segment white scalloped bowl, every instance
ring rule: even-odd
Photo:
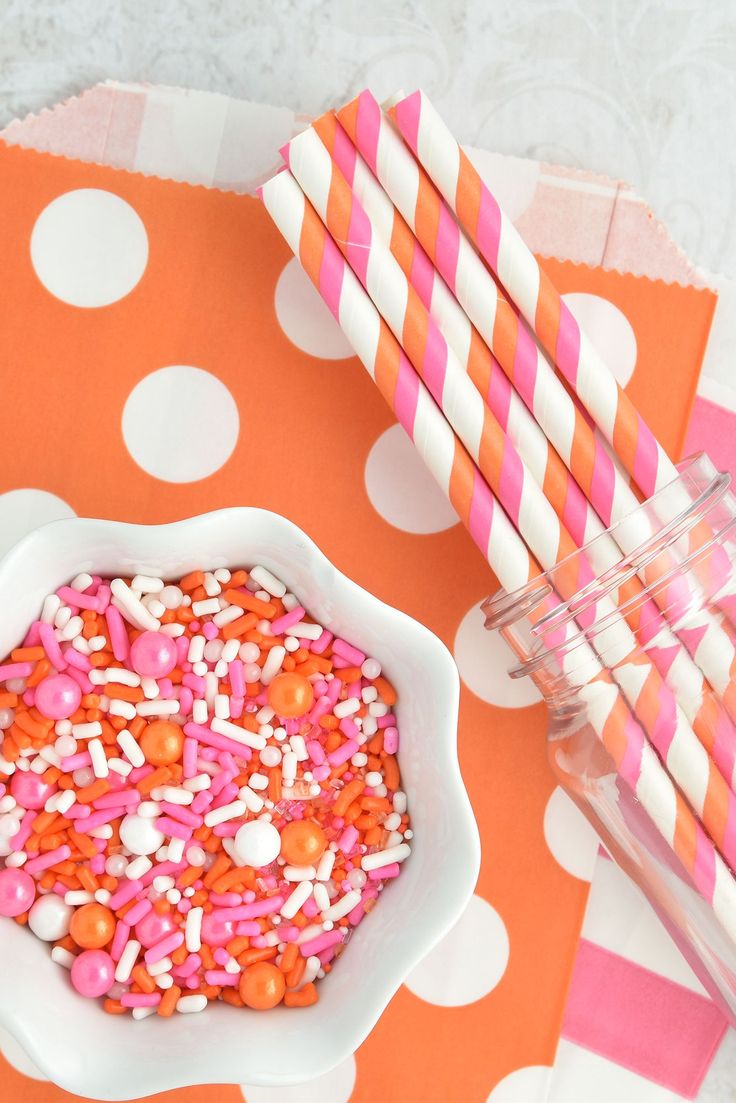
[[[139,526],[99,520],[73,519],[52,523],[28,535],[0,561],[0,656],[16,646],[40,608],[44,596],[83,570],[107,575],[145,573],[174,578],[202,565],[231,567],[261,562],[281,577],[317,619],[379,659],[399,691],[400,760],[415,833],[412,855],[396,882],[387,887],[380,903],[356,932],[334,971],[320,986],[320,1002],[303,1010],[276,1009],[266,1014],[217,1004],[198,1014],[141,1020],[105,1015],[97,1002],[82,999],[72,991],[66,972],[51,961],[48,947],[12,922],[0,920],[0,1020],[44,1073],[69,1092],[98,1099],[129,1099],[187,1085],[217,1083],[284,1085],[308,1080],[327,1072],[361,1044],[406,976],[459,918],[473,891],[479,869],[479,837],[457,763],[456,744],[459,680],[452,657],[440,640],[422,625],[378,600],[339,572],[304,533],[281,516],[255,508],[232,508],[161,526]]]

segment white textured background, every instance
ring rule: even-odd
[[[736,2],[729,0],[337,0],[0,0],[0,125],[108,77],[169,83],[222,92],[315,113],[345,100],[369,83],[381,98],[397,88],[425,87],[461,140],[504,152],[536,157],[598,171],[633,182],[696,263],[736,276]]]

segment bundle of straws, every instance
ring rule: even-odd
[[[507,592],[552,569],[559,599],[569,602],[651,533],[622,529],[632,546],[605,531],[678,477],[677,470],[590,343],[545,273],[423,92],[381,106],[367,90],[341,110],[324,115],[282,149],[286,167],[260,190],[268,211]],[[731,937],[736,939],[736,649],[733,628],[711,604],[694,605],[682,588],[698,583],[675,573],[657,587],[644,566],[594,602],[595,622],[609,625],[576,647],[577,675],[595,731],[627,784]],[[579,641],[580,626],[571,615],[560,630]],[[574,553],[593,539],[586,554]]]

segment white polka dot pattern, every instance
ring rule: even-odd
[[[508,1074],[496,1084],[487,1099],[487,1103],[546,1103],[549,1086],[553,1071],[550,1066],[537,1065],[518,1068]]]
[[[230,457],[237,442],[239,431],[238,408],[230,392],[218,378],[207,371],[192,366],[169,366],[158,370],[143,378],[131,392],[123,411],[122,430],[125,443],[134,460],[149,474],[164,481],[182,483],[203,479],[220,469]]]
[[[34,488],[23,488],[10,491],[0,495],[0,557],[19,540],[34,529],[49,522],[75,516],[75,512],[65,501],[53,494],[43,490]]]
[[[484,617],[479,603],[471,608],[463,618],[458,628],[454,645],[454,655],[462,680],[473,693],[487,703],[504,708],[521,708],[537,703],[542,698],[530,678],[512,679],[507,672],[516,662],[513,652],[498,632],[485,630]]]
[[[69,305],[85,308],[105,307],[130,294],[143,276],[148,260],[148,237],[142,221],[133,207],[114,193],[100,189],[86,188],[68,192],[53,200],[39,215],[31,235],[31,259],[38,279],[51,294]]]
[[[573,876],[585,881],[592,881],[598,850],[600,844],[598,838],[589,822],[564,790],[557,787],[549,798],[544,815],[544,835],[548,848],[559,865]]]
[[[610,300],[594,293],[566,293],[562,298],[597,351],[613,373],[618,383],[623,387],[628,384],[635,370],[637,357],[637,342],[634,330],[625,314]]]
[[[325,1074],[305,1083],[288,1086],[258,1086],[240,1085],[246,1103],[348,1103],[355,1084],[356,1074],[356,1065],[354,1057],[350,1057]]]
[[[509,939],[503,920],[489,903],[478,895],[474,895],[460,919],[452,929],[412,972],[406,981],[406,985],[413,994],[429,1003],[441,1006],[460,1006],[473,1003],[490,993],[500,981],[507,967],[509,955]]]
[[[458,516],[426,467],[408,436],[400,425],[394,425],[383,432],[371,449],[365,467],[365,482],[367,494],[376,512],[387,522],[402,531],[419,535],[441,532],[460,522]]]

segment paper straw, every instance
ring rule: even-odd
[[[262,186],[261,195],[270,215],[347,336],[362,363],[418,447],[441,487],[447,488],[448,441],[453,434],[403,354],[399,346],[289,172],[282,172]],[[615,686],[591,652],[589,660],[597,675],[582,691],[587,700],[593,729],[609,751],[622,780],[629,785],[647,814],[688,871],[701,894],[711,903],[715,914],[729,936],[736,939],[736,883],[705,832],[673,784]],[[487,530],[486,559],[507,590],[516,589],[540,570],[486,486]],[[416,382],[410,385],[411,402],[407,402],[407,389],[400,384],[401,376],[410,372]],[[468,454],[456,444],[450,454],[455,461]],[[422,423],[418,432],[416,415],[420,408]]]
[[[331,111],[311,124],[373,223],[374,230],[388,246],[415,291],[501,425],[579,548],[597,536],[591,552],[596,573],[603,574],[620,560],[620,551],[591,506],[500,368],[486,344],[338,120]],[[709,752],[718,751],[717,765],[727,779],[732,779],[735,765],[736,731],[710,686],[704,682],[703,674],[676,637],[652,599],[643,599],[643,585],[635,575],[622,584],[620,602],[632,604],[626,615],[654,661],[671,686],[701,742]],[[716,746],[716,732],[722,736]]]
[[[341,122],[469,317],[557,451],[587,495],[604,524],[610,525],[637,510],[640,504],[623,475],[604,447],[602,440],[583,417],[565,387],[503,292],[496,284],[428,176],[398,135],[372,95],[366,91],[337,113]],[[731,674],[736,664],[736,649],[716,617],[707,609],[687,615],[687,630],[680,633],[685,646],[724,703],[731,719],[736,718],[736,685]],[[708,724],[702,738],[725,775],[734,786],[735,748],[733,724]],[[652,535],[643,518],[640,535],[633,526],[626,526],[632,541],[622,549],[629,554]]]
[[[397,103],[391,111],[399,130],[475,244],[480,253],[520,311],[549,357],[554,361],[646,497],[676,479],[677,470],[578,324],[552,283],[428,99],[420,90]]]
[[[480,253],[525,318],[543,348],[561,372],[646,498],[677,478],[677,469],[588,339],[556,289],[424,93],[417,91],[390,109],[400,131],[476,245]],[[718,636],[703,647],[711,665],[706,675],[721,694],[732,717],[736,718],[736,651],[710,611],[703,609],[693,627]],[[706,587],[727,588],[731,574],[729,558],[722,549],[715,549],[705,565],[693,568],[704,573]],[[700,525],[689,537],[692,550],[709,542],[709,527]]]
[[[595,574],[583,555],[572,558],[576,545],[514,447],[484,403],[388,247],[376,236],[373,224],[315,131],[308,128],[288,144],[288,163],[293,174],[436,401],[535,558],[546,571],[557,566],[556,583],[564,598],[573,599],[584,585],[595,581]],[[603,655],[650,738],[726,858],[736,867],[736,798],[714,764],[652,662],[643,653],[625,620],[618,616],[608,598],[600,598],[594,611],[599,623],[609,616],[608,626],[596,632],[596,649]]]
[[[313,122],[312,127],[338,166],[373,223],[377,233],[389,248],[488,406],[521,455],[578,547],[601,535],[606,530],[590,503],[546,437],[542,428],[527,409],[465,312],[333,113],[329,112]]]

